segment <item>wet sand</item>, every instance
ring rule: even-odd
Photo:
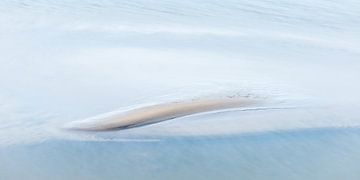
[[[254,99],[242,97],[226,97],[224,98],[212,98],[200,99],[178,102],[172,102],[153,105],[134,109],[122,112],[114,113],[109,113],[101,115],[87,119],[79,121],[75,121],[70,123],[66,127],[73,130],[96,131],[100,131],[131,128],[145,125],[159,122],[176,118],[194,114],[212,111],[236,108],[245,107],[249,106],[258,102]]]

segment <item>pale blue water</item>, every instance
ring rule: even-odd
[[[36,0],[20,1],[0,1],[0,179],[190,179],[360,179],[359,161],[360,89],[360,3],[354,0],[282,1],[269,0],[265,1],[210,1],[206,0],[184,1],[167,0],[161,1],[115,1],[111,0],[79,1]],[[67,123],[104,113],[141,105],[208,96],[225,96],[234,94],[262,99],[263,103],[255,108],[195,115],[134,129],[99,133],[77,133],[61,129]]]
[[[0,161],[2,179],[66,179],[70,178],[79,179],[224,179],[352,179],[356,179],[360,176],[358,163],[360,159],[359,149],[360,145],[360,129],[316,129],[302,131],[269,133],[265,133],[242,136],[207,138],[196,138],[184,139],[174,138],[166,139],[156,142],[81,142],[54,140],[38,144],[14,146],[0,151],[1,163]]]

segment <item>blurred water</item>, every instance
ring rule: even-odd
[[[360,134],[358,129],[312,129],[314,130],[257,134],[242,136],[207,138],[173,138],[150,142],[101,142],[51,141],[40,144],[14,146],[0,150],[0,156],[2,160],[0,163],[2,179],[103,179],[218,179],[317,179],[356,179],[360,176],[358,163],[360,159],[359,148],[360,144],[359,140]]]
[[[227,178],[232,179],[358,179],[360,175],[357,170],[359,155],[358,136],[360,97],[358,80],[360,76],[360,3],[354,0],[282,1],[239,1],[227,0],[218,2],[205,0],[185,1],[166,0],[162,1],[117,1],[109,0],[83,1],[31,0],[25,1],[5,0],[0,3],[0,179],[65,179],[115,179],[119,177],[141,179]],[[221,96],[235,94],[259,98],[265,102],[256,108],[196,115],[125,131],[97,133],[77,133],[65,131],[60,127],[69,122],[124,108],[140,105],[207,96]]]

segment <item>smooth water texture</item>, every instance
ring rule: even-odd
[[[116,179],[120,178],[149,179],[360,179],[359,166],[360,84],[360,3],[354,0],[282,1],[267,0],[237,1],[183,0],[147,1],[143,0],[115,1],[30,0],[26,1],[6,0],[0,2],[0,179]],[[153,104],[201,98],[235,96],[252,98],[262,101],[257,106],[231,110],[197,114],[146,126],[120,131],[98,132],[75,132],[64,129],[64,125],[104,113],[122,111]]]

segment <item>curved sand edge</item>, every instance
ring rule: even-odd
[[[118,129],[125,129],[159,122],[176,118],[199,113],[228,109],[246,107],[258,103],[257,100],[245,97],[223,97],[225,98],[201,99],[191,100],[189,101],[164,103],[143,107],[121,112],[101,115],[87,119],[79,121],[75,121],[68,124],[66,126],[67,129],[75,130],[92,131],[102,131]]]

